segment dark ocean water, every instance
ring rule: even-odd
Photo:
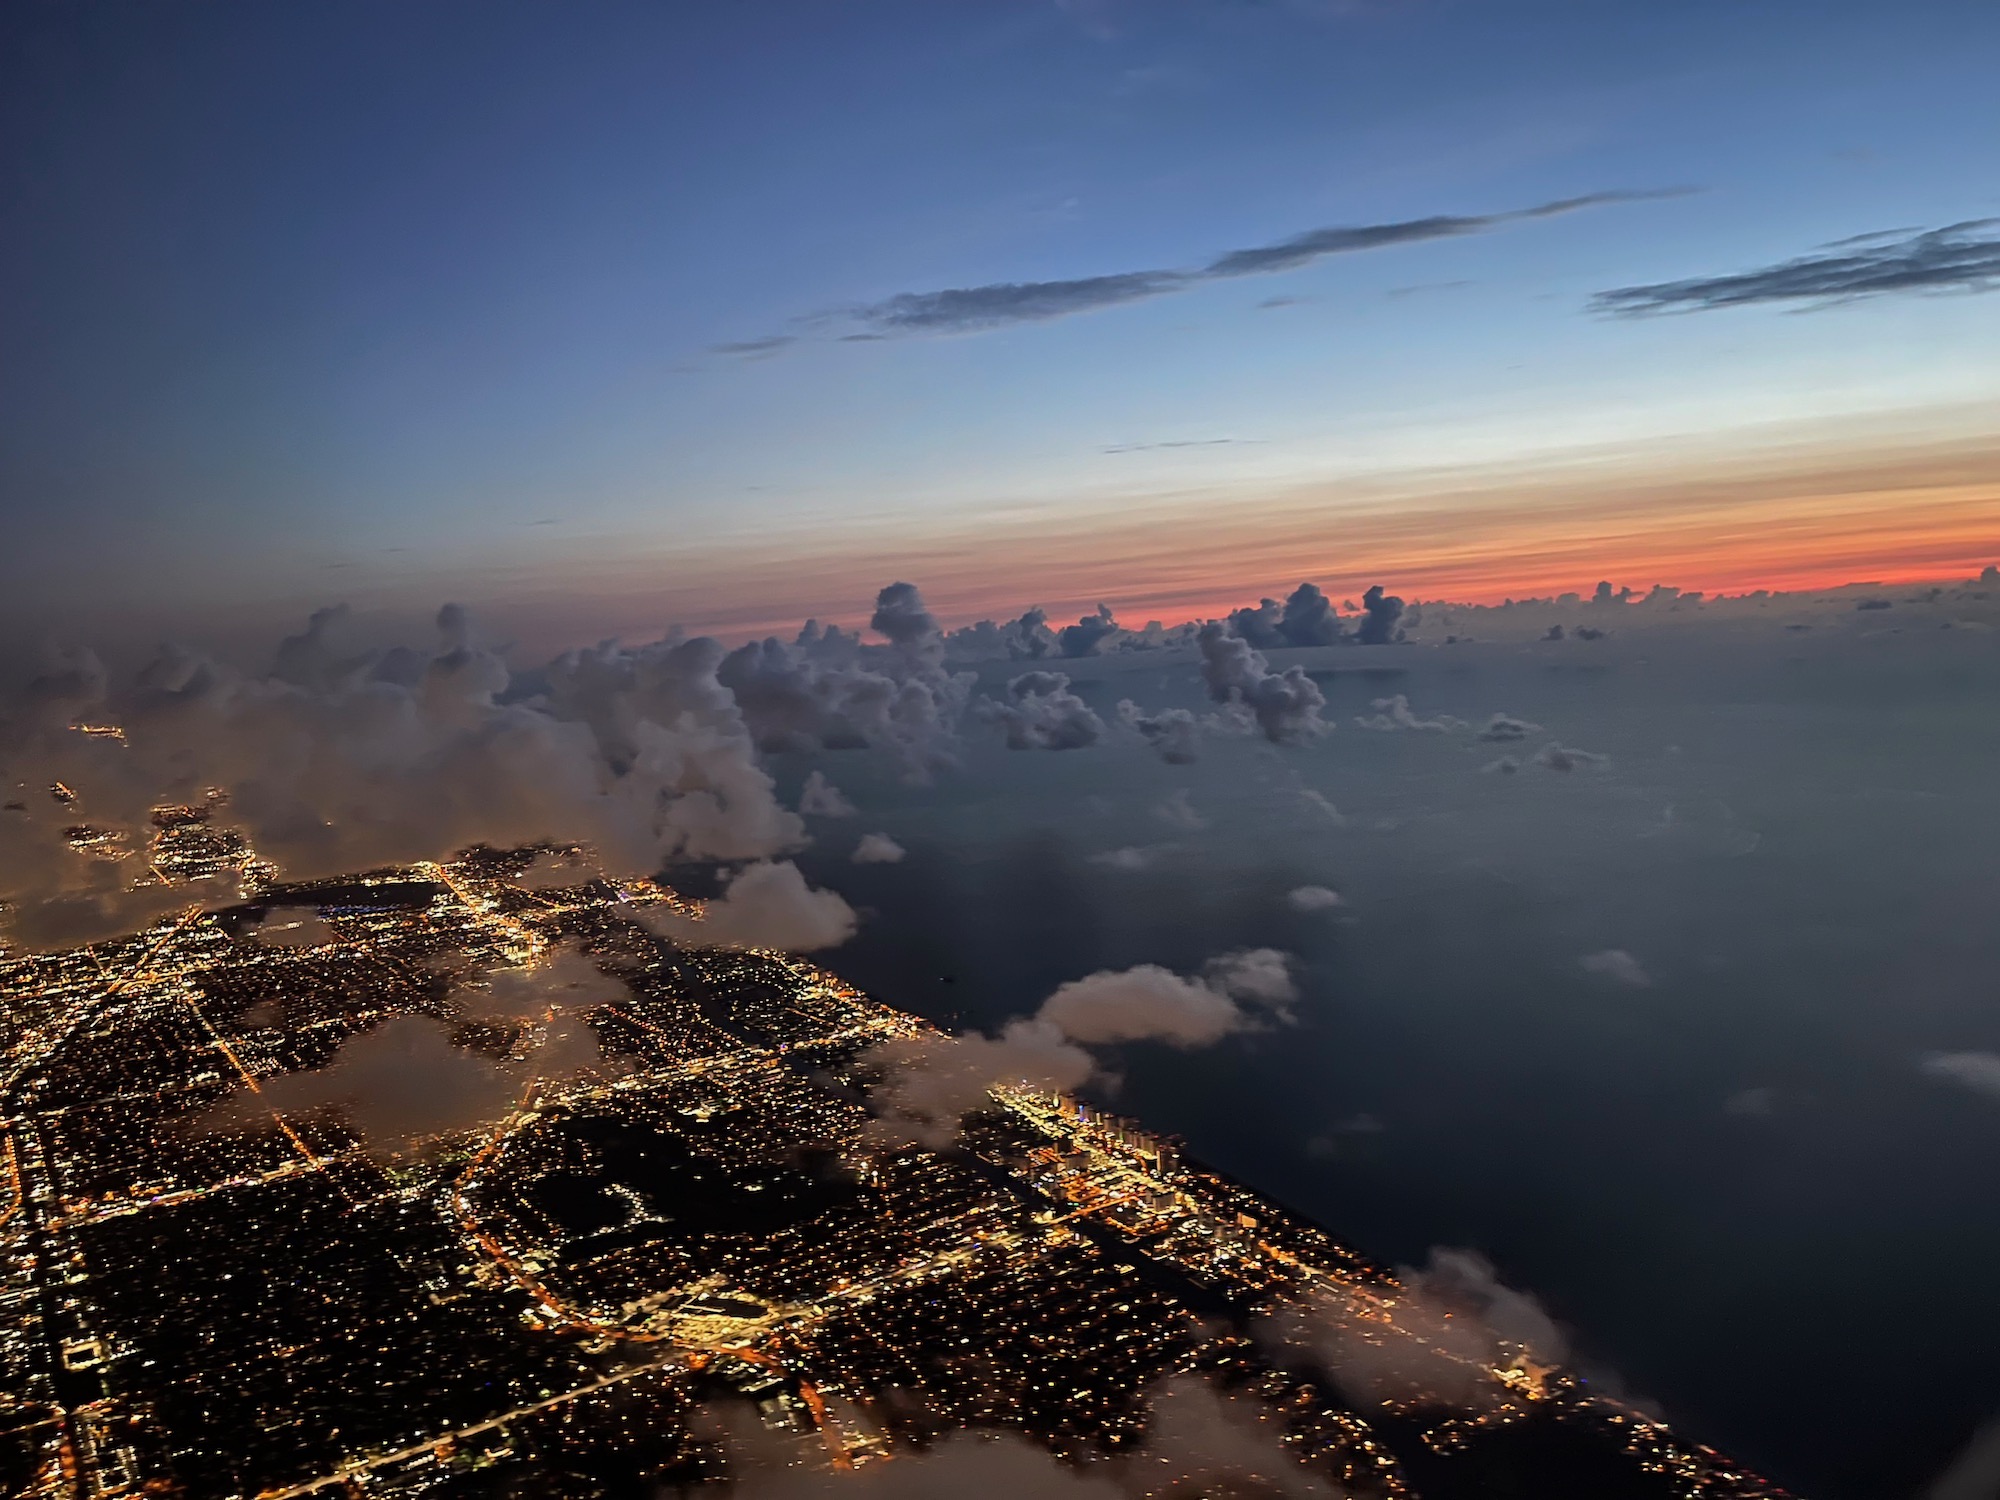
[[[854,822],[823,822],[807,868],[867,910],[863,934],[828,964],[887,1001],[954,1025],[991,1027],[1091,969],[1154,961],[1187,970],[1232,947],[1275,945],[1299,957],[1300,1023],[1191,1053],[1138,1045],[1120,1054],[1116,1106],[1187,1138],[1191,1150],[1390,1261],[1417,1262],[1433,1244],[1476,1247],[1573,1330],[1580,1355],[1686,1427],[1811,1497],[1856,1500],[1918,1495],[2000,1402],[2000,1102],[1923,1072],[1928,1051],[2000,1051],[2000,651],[1990,635],[1849,635],[1837,641],[1654,641],[1616,651],[1488,648],[1309,653],[1342,727],[1322,745],[1280,750],[1249,739],[1211,740],[1199,765],[1169,768],[1132,745],[1053,755],[974,746],[962,769],[926,787],[903,785],[860,757],[819,761],[863,808]],[[1400,691],[1418,711],[1482,722],[1497,709],[1546,725],[1524,748],[1552,739],[1611,757],[1601,769],[1482,772],[1506,747],[1455,734],[1356,729],[1372,699]],[[1188,662],[1085,664],[1080,689],[1108,715],[1117,698],[1195,703]],[[909,847],[904,863],[860,868],[844,860],[856,834],[877,828]],[[1616,947],[1633,954],[1653,982],[1634,988],[1585,970],[1578,957]],[[1282,897],[1307,881],[1339,889],[1347,904],[1331,913],[1294,913]],[[1161,805],[1181,790],[1203,827]],[[1094,856],[1140,849],[1121,869]]]

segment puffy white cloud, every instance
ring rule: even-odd
[[[906,635],[903,641],[859,663],[831,662],[805,649],[773,639],[750,643],[728,654],[718,665],[718,679],[733,695],[755,745],[766,751],[805,751],[875,747],[895,756],[913,776],[925,777],[953,763],[957,717],[964,704],[968,678],[946,673],[920,635]],[[908,624],[900,614],[894,616],[899,631]]]
[[[1630,953],[1622,949],[1609,949],[1580,956],[1577,963],[1585,971],[1619,985],[1631,988],[1648,988],[1654,982],[1641,963]]]
[[[1398,622],[1404,614],[1404,602],[1400,597],[1387,595],[1381,585],[1373,585],[1365,592],[1362,601],[1363,616],[1356,635],[1358,642],[1363,645],[1386,644],[1401,637]]]
[[[1091,855],[1089,862],[1125,873],[1136,873],[1154,867],[1171,845],[1125,846]]]
[[[1135,702],[1128,699],[1119,701],[1117,711],[1120,723],[1139,735],[1167,764],[1184,765],[1197,760],[1196,745],[1201,722],[1191,711],[1181,708],[1169,708],[1148,716]]]
[[[1345,905],[1344,900],[1336,891],[1324,886],[1305,885],[1295,888],[1286,894],[1286,903],[1292,910],[1307,913],[1329,910]]]
[[[1281,1020],[1291,1021],[1288,1006],[1298,998],[1298,991],[1291,969],[1291,956],[1275,949],[1264,947],[1236,951],[1212,960],[1205,969],[1205,982],[1234,998],[1269,1007]]]
[[[1543,746],[1534,758],[1536,763],[1552,771],[1568,773],[1580,768],[1591,769],[1601,768],[1609,764],[1608,756],[1571,747],[1566,747],[1552,740]]]
[[[1980,1051],[1934,1051],[1924,1055],[1919,1062],[1921,1070],[1931,1076],[1954,1083],[1976,1092],[2000,1099],[2000,1054]]]
[[[851,856],[852,862],[859,864],[884,864],[901,862],[906,856],[905,848],[885,833],[874,832],[862,835]]]
[[[1199,630],[1196,640],[1201,657],[1201,675],[1212,700],[1247,713],[1268,740],[1282,745],[1315,738],[1331,728],[1319,715],[1327,700],[1302,667],[1294,664],[1281,673],[1270,673],[1266,658],[1245,640],[1213,621]]]
[[[963,1115],[981,1106],[994,1086],[1021,1082],[1048,1089],[1073,1090],[1093,1078],[1098,1068],[1087,1046],[1153,1039],[1184,1048],[1203,1046],[1261,1023],[1261,1011],[1287,1022],[1297,993],[1288,956],[1270,948],[1229,953],[1210,962],[1200,977],[1184,977],[1155,964],[1095,973],[1060,986],[1031,1018],[1015,1018],[994,1037],[975,1033],[894,1041],[872,1049],[865,1059],[881,1069],[882,1079],[870,1096],[886,1136],[941,1148],[955,1139]]]
[[[1540,732],[1542,726],[1496,711],[1478,731],[1476,737],[1482,741],[1500,743],[1520,741],[1530,734]]]
[[[802,815],[835,818],[846,818],[856,816],[857,810],[852,802],[817,769],[807,775],[799,800],[799,811]]]
[[[975,706],[975,715],[1004,728],[1007,747],[1016,750],[1062,750],[1084,748],[1100,742],[1106,727],[1096,713],[1069,689],[1070,679],[1064,673],[1035,670],[1010,679],[1005,700],[983,699]]]
[[[1155,1039],[1185,1048],[1209,1045],[1230,1033],[1255,1025],[1259,1018],[1237,1002],[1265,1007],[1281,1018],[1288,1018],[1287,1006],[1298,997],[1287,956],[1270,948],[1233,953],[1212,961],[1201,977],[1184,977],[1158,965],[1147,964],[1120,971],[1100,971],[1062,985],[1041,1005],[1037,1018],[1052,1025],[1071,1040],[1089,1045]]]
[[[1390,697],[1374,699],[1370,705],[1378,711],[1372,716],[1358,716],[1355,721],[1358,727],[1374,731],[1389,732],[1400,730],[1440,733],[1447,733],[1466,727],[1464,721],[1449,715],[1441,715],[1428,719],[1419,718],[1413,711],[1406,696],[1398,693]]]
[[[1205,1046],[1241,1026],[1246,1017],[1226,992],[1156,965],[1140,965],[1124,971],[1101,971],[1061,985],[1041,1007],[1040,1016],[1077,1041],[1098,1044],[1155,1038],[1185,1047]]]
[[[805,952],[837,946],[853,936],[858,920],[852,908],[836,892],[811,888],[794,862],[757,861],[733,873],[720,896],[703,903],[698,918],[662,908],[642,908],[635,913],[647,927],[670,939],[692,945]]]

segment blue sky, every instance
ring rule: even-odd
[[[6,581],[28,608],[67,609],[84,583],[147,610],[344,595],[394,606],[457,593],[587,598],[601,578],[704,622],[801,613],[771,555],[852,553],[855,584],[940,548],[966,552],[1009,516],[1064,518],[1048,549],[1072,562],[1090,531],[1163,506],[1254,529],[1278,493],[1318,483],[1337,525],[1345,480],[1615,447],[1630,465],[1674,464],[1735,430],[1766,423],[1809,445],[1869,414],[1929,439],[1987,438],[2000,298],[1896,295],[1803,312],[1785,303],[1634,320],[1587,313],[1599,290],[1766,267],[1842,237],[2000,215],[2000,107],[1989,86],[2000,12],[1968,4],[1172,3],[17,7],[9,15],[1,169],[14,229],[1,248],[0,490],[16,539]],[[1182,268],[1320,228],[1502,213],[1584,193],[1701,189],[1356,254],[1057,319],[855,344],[850,310],[905,293]],[[1036,553],[1017,542],[993,594],[1037,598]],[[1104,590],[1145,595],[1106,546]],[[799,340],[764,356],[710,352],[780,334]]]

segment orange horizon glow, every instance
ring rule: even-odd
[[[1836,444],[1823,427],[1557,451],[1501,463],[1132,495],[1011,499],[913,516],[907,508],[835,509],[779,529],[705,535],[559,537],[444,573],[419,573],[357,603],[398,613],[456,599],[498,622],[524,650],[564,649],[585,640],[657,640],[674,624],[732,642],[768,635],[789,638],[807,618],[864,631],[878,590],[891,581],[914,582],[947,629],[987,618],[1006,621],[1039,604],[1059,626],[1106,603],[1127,628],[1216,617],[1312,580],[1340,604],[1375,584],[1414,603],[1485,605],[1591,591],[1600,579],[1642,593],[1657,583],[1715,595],[1960,582],[2000,561],[2000,435],[1984,409],[1928,424],[1859,422]]]
[[[1475,605],[1590,591],[1600,579],[1642,592],[1659,583],[1713,595],[1821,590],[1859,582],[1901,585],[1964,581],[2000,559],[2000,442],[1985,441],[1851,454],[1790,450],[1686,466],[1678,477],[1632,464],[1544,466],[1552,480],[1524,470],[1402,476],[1391,482],[1327,482],[1256,497],[1177,496],[1100,511],[967,524],[920,541],[866,551],[849,536],[774,539],[762,547],[718,546],[678,561],[697,564],[702,583],[660,590],[658,565],[628,555],[614,575],[646,574],[646,606],[729,640],[794,631],[805,617],[864,627],[876,589],[896,579],[914,582],[948,628],[984,618],[1007,619],[1038,603],[1060,624],[1105,602],[1128,627],[1214,617],[1313,580],[1339,603],[1377,583],[1406,599]],[[608,580],[600,562],[594,581],[598,601],[638,601]],[[772,579],[783,579],[786,602],[772,598]]]

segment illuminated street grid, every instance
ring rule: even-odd
[[[1492,1466],[1534,1456],[1559,1493],[1752,1500],[1781,1492],[1525,1354],[1473,1374],[1493,1395],[1476,1417],[1417,1401],[1362,1417],[1307,1368],[1290,1369],[1253,1336],[1262,1313],[1304,1306],[1386,1345],[1416,1336],[1397,1322],[1399,1287],[1384,1270],[1247,1189],[1183,1160],[1175,1144],[1075,1100],[1006,1087],[953,1154],[887,1147],[869,1131],[867,1048],[930,1030],[796,959],[670,947],[630,919],[635,908],[679,899],[653,884],[522,889],[530,850],[284,888],[200,808],[163,809],[151,858],[162,879],[227,872],[243,882],[244,908],[180,914],[129,940],[0,964],[0,1490],[74,1500],[120,1495],[603,1496],[702,1482],[726,1471],[705,1407],[749,1412],[804,1462],[843,1468],[885,1461],[960,1427],[1013,1430],[1081,1463],[1143,1442],[1150,1387],[1198,1373],[1249,1407],[1294,1460],[1362,1495],[1476,1495]],[[262,1108],[257,1081],[326,1065],[344,1040],[394,1014],[429,1014],[497,1060],[525,1053],[535,1028],[468,1023],[451,996],[456,978],[535,958],[556,943],[578,943],[632,992],[590,1018],[609,1065],[601,1074],[531,1089],[505,1122],[400,1159],[372,1156],[331,1110],[281,1117]],[[317,948],[266,947],[248,934],[265,907],[313,907],[338,940]]]

